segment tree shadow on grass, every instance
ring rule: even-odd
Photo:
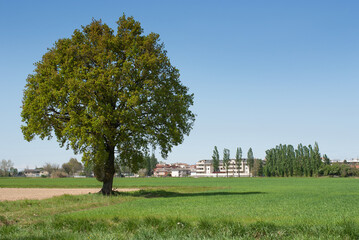
[[[137,197],[152,198],[160,198],[181,197],[196,197],[203,196],[201,197],[214,196],[223,196],[244,195],[263,194],[267,194],[264,192],[222,192],[224,191],[218,192],[203,192],[187,193],[175,192],[163,190],[139,190],[141,191],[131,192],[114,192],[114,195],[129,196]]]

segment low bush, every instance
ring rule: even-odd
[[[335,163],[331,165],[326,165],[321,168],[320,167],[319,174],[321,176],[337,176],[344,177],[359,176],[359,169],[358,169],[353,166],[348,165],[348,164]]]
[[[68,177],[68,174],[66,172],[58,170],[55,171],[51,173],[51,178],[63,178]]]

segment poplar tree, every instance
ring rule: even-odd
[[[249,168],[250,173],[251,172],[253,168],[254,164],[254,158],[252,148],[249,148],[247,155],[247,164]]]
[[[303,145],[301,144],[299,144],[297,148],[297,154],[296,158],[298,166],[298,173],[300,173],[296,176],[303,176],[305,173],[304,168],[305,168],[303,159],[304,159]]]
[[[306,177],[310,176],[310,171],[311,167],[310,160],[310,150],[311,146],[310,144],[307,148],[307,146],[303,146],[303,151],[304,155],[303,155],[305,170],[305,175]]]
[[[217,148],[217,146],[215,146],[213,152],[212,158],[213,162],[213,170],[214,172],[218,172],[219,170],[219,152]]]
[[[289,145],[287,149],[288,166],[289,170],[288,168],[288,176],[293,176],[294,174],[294,169],[295,155],[295,151],[293,146],[291,145]]]
[[[226,169],[227,179],[228,177],[228,171],[230,160],[230,150],[225,148],[223,152],[223,165]]]
[[[319,151],[319,146],[317,142],[315,142],[313,152],[314,157],[313,155],[314,169],[315,173],[317,174],[320,168],[323,164],[321,157],[321,155]]]
[[[326,165],[330,165],[330,160],[326,154],[323,155],[324,163]]]
[[[273,176],[273,171],[272,173],[273,165],[273,159],[272,155],[273,149],[268,149],[270,150],[266,150],[266,155],[265,160],[266,158],[266,164],[264,172],[267,177]]]
[[[240,171],[242,160],[242,150],[240,146],[239,148],[237,148],[235,161],[236,163],[238,175],[239,178],[240,176]]]

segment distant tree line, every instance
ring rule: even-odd
[[[305,146],[299,144],[296,150],[292,145],[280,145],[266,151],[266,164],[264,172],[266,176],[278,176],[282,177],[289,176],[306,176],[310,177],[319,175],[319,170],[326,164],[330,164],[329,159],[325,154],[324,157],[325,161],[323,162],[319,151],[319,147],[316,141],[313,148],[311,145]]]
[[[49,173],[49,177],[50,176],[54,178],[59,178],[64,177],[73,176],[76,174],[78,174],[82,176],[90,176],[91,174],[90,172],[86,172],[84,167],[81,162],[80,162],[75,158],[70,158],[69,162],[65,163],[60,167],[58,164],[54,163],[45,163],[41,168]]]
[[[69,162],[63,163],[61,167],[57,164],[45,163],[42,169],[48,172],[51,177],[64,177],[73,176],[78,173],[81,176],[85,176],[90,177],[94,176],[94,165],[87,161],[84,165],[75,158],[71,158]],[[118,156],[115,160],[115,169],[119,176],[123,176],[126,174],[130,174],[137,173],[141,176],[149,176],[153,175],[153,171],[158,163],[157,159],[153,153],[151,156],[149,154],[145,154],[143,158],[139,161],[137,166],[129,166],[128,162],[121,160]]]
[[[359,177],[359,169],[358,169],[354,166],[350,166],[349,164],[343,163],[335,163],[331,165],[324,165],[319,171],[319,175],[322,176],[327,176],[334,177],[332,176],[349,177]]]
[[[94,168],[93,164],[89,163],[85,163],[84,165],[75,158],[70,158],[69,161],[61,165],[54,163],[46,163],[41,167],[35,167],[35,169],[47,171],[49,173],[48,177],[58,178],[67,177],[77,175],[90,177],[93,176]],[[133,173],[137,173],[141,176],[152,176],[158,162],[158,161],[154,154],[150,156],[149,154],[145,154],[142,160],[138,162],[138,165]],[[2,159],[0,163],[0,177],[24,176],[24,172],[19,172],[18,169],[13,167],[14,163],[10,160],[6,160]],[[123,176],[123,173],[131,173],[131,166],[128,166],[127,162],[121,161],[118,157],[116,160],[116,170],[119,176]],[[43,175],[42,177],[46,177],[48,176]],[[25,170],[28,170],[28,166]]]
[[[36,168],[34,169],[47,171],[51,177],[63,177],[72,176],[76,173],[79,173],[81,175],[90,175],[91,169],[84,168],[82,164],[75,158],[71,158],[68,162],[63,164],[61,168],[57,163],[46,163],[41,167],[34,167]],[[10,160],[5,160],[3,159],[0,164],[0,177],[7,177],[24,176],[24,172],[20,171],[19,173],[18,169],[13,167],[14,163]],[[28,166],[25,170],[29,170]],[[42,177],[46,177],[44,174]]]

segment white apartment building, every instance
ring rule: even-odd
[[[191,170],[190,169],[182,168],[175,168],[177,169],[173,169],[171,175],[173,177],[186,177],[190,175],[191,174]]]
[[[224,165],[222,160],[219,161],[219,170],[218,172],[214,172],[213,164],[213,160],[201,160],[196,163],[196,170],[195,174],[191,172],[191,176],[196,177],[227,177],[227,171],[225,166]],[[231,159],[229,163],[228,172],[228,177],[250,177],[251,175],[249,171],[249,167],[247,166],[246,159],[242,159],[242,160],[240,165],[238,169],[235,159]]]

